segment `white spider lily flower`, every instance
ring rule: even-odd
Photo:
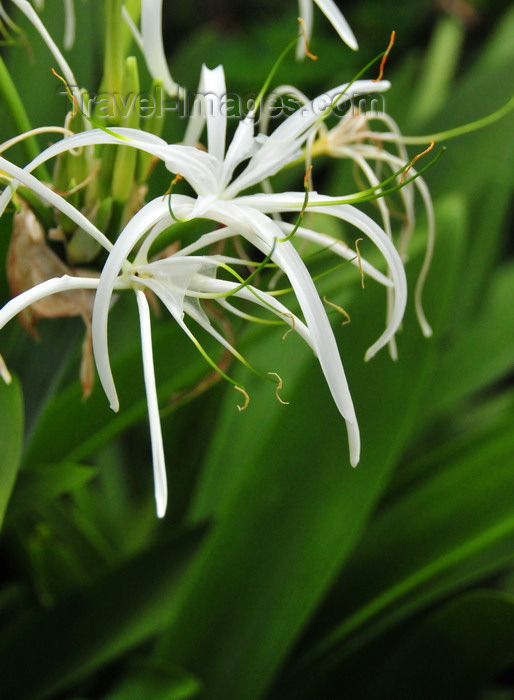
[[[337,32],[344,43],[354,50],[358,49],[357,41],[351,28],[334,1],[335,0],[314,0],[319,8],[325,15]],[[300,37],[297,44],[296,54],[299,59],[304,58],[306,54],[305,38],[309,42],[312,34],[313,16],[313,0],[299,0],[299,14],[304,23],[306,37]]]
[[[113,409],[118,410],[118,400],[109,362],[107,334],[108,316],[112,294],[126,270],[128,258],[136,245],[144,241],[147,250],[159,233],[175,223],[174,217],[190,220],[199,217],[212,220],[225,227],[221,238],[238,234],[268,256],[288,278],[299,303],[310,339],[335,402],[346,422],[352,466],[359,462],[360,444],[357,420],[339,351],[326,313],[310,274],[291,240],[284,240],[284,230],[268,215],[273,212],[302,213],[305,205],[305,192],[290,192],[272,195],[252,194],[240,197],[240,192],[260,183],[303,154],[301,148],[311,132],[326,116],[331,107],[360,94],[383,91],[389,87],[388,82],[356,81],[352,84],[339,86],[320,96],[286,119],[270,136],[254,136],[254,121],[251,115],[240,122],[228,149],[224,148],[227,118],[221,105],[205,114],[196,113],[186,134],[186,144],[194,144],[207,122],[208,152],[189,145],[168,145],[162,139],[135,129],[117,128],[115,132],[95,129],[66,138],[48,148],[27,166],[28,171],[64,151],[81,146],[112,143],[140,149],[160,158],[169,170],[182,176],[196,192],[196,198],[172,194],[149,203],[132,218],[114,244],[102,271],[93,309],[93,346],[100,379]],[[394,296],[393,312],[385,331],[368,351],[368,358],[392,338],[400,325],[406,301],[405,273],[400,257],[387,235],[373,220],[349,205],[311,193],[308,201],[320,206],[320,211],[347,221],[371,239],[382,253],[392,278],[390,282],[376,270],[374,278],[392,288]],[[202,86],[207,94],[221,97],[226,93],[222,68],[212,71],[202,70]],[[14,180],[0,198],[0,214],[18,184]],[[311,230],[309,235],[323,245],[321,234]],[[174,304],[174,317],[178,320],[180,305]],[[234,172],[244,161],[248,162],[234,178]],[[188,256],[197,249],[188,247]],[[171,303],[167,294],[164,304]]]
[[[101,278],[65,275],[47,280],[20,294],[0,309],[0,329],[18,314],[35,302],[57,293],[85,289],[97,291],[93,318],[93,340],[96,364],[113,409],[117,411],[119,407],[113,383],[108,350],[106,346],[107,316],[110,310],[112,291],[131,289],[135,292],[139,313],[144,377],[150,429],[157,515],[163,518],[167,503],[167,479],[152,348],[149,306],[143,290],[150,290],[163,302],[179,326],[198,347],[198,342],[184,320],[184,315],[190,317],[236,357],[244,360],[224,337],[212,326],[200,304],[201,299],[212,299],[224,302],[223,297],[231,294],[257,304],[277,315],[315,349],[310,333],[305,324],[278,301],[265,292],[233,282],[215,279],[218,267],[225,267],[227,263],[247,265],[247,261],[219,256],[190,256],[182,250],[166,258],[152,262],[146,260],[149,243],[141,247],[133,265],[123,258],[126,239],[134,240],[134,230],[141,236],[139,226],[143,223],[143,236],[147,233],[146,224],[158,220],[155,213],[162,212],[162,197],[144,207],[130,224],[128,233],[124,230],[115,244]],[[175,205],[182,214],[192,210],[195,201],[184,198]],[[10,375],[0,355],[0,374],[6,383],[10,381]],[[115,279],[111,286],[110,271],[114,264],[117,270]],[[224,305],[227,310],[238,313],[231,305]],[[224,234],[217,231],[216,235],[220,240]]]

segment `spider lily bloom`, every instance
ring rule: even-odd
[[[139,313],[144,375],[150,427],[157,512],[159,517],[164,517],[167,501],[167,487],[164,452],[160,421],[152,350],[149,305],[144,292],[148,290],[160,298],[180,327],[198,347],[198,342],[184,320],[184,315],[190,317],[236,357],[244,362],[243,358],[211,324],[200,304],[201,299],[214,299],[223,303],[225,297],[230,295],[254,302],[277,315],[303,338],[314,349],[310,332],[304,323],[273,297],[248,285],[216,279],[217,268],[241,264],[246,265],[248,261],[219,256],[192,256],[185,249],[156,262],[148,262],[147,255],[151,242],[150,237],[139,251],[133,263],[124,258],[125,240],[134,238],[133,232],[140,234],[140,226],[145,230],[149,222],[161,219],[163,200],[159,198],[148,204],[135,216],[113,247],[107,243],[106,248],[111,251],[102,278],[65,275],[49,279],[20,294],[5,305],[0,311],[0,329],[13,318],[35,304],[55,294],[83,290],[95,290],[97,297],[93,318],[93,337],[96,364],[114,411],[119,408],[114,385],[105,380],[106,375],[112,378],[108,352],[102,344],[102,333],[110,307],[112,289],[119,291],[131,289],[135,292]],[[43,185],[35,186],[30,175],[17,173],[27,185],[33,185],[40,195],[47,194],[50,202],[56,206],[63,204],[67,214],[79,224],[85,226],[82,215]],[[178,213],[185,216],[194,205],[189,198],[177,196],[175,206]],[[0,355],[0,374],[6,382],[10,382],[10,375]],[[111,290],[109,271],[114,265],[122,269],[121,274],[117,274]],[[86,226],[89,233],[94,232],[94,226],[90,224]],[[97,239],[102,241],[102,234],[96,230]],[[218,232],[214,232],[219,239],[223,236]],[[225,304],[225,309],[232,310],[230,305]]]
[[[211,238],[220,240],[237,233],[271,259],[288,277],[303,314],[313,347],[336,404],[347,424],[351,464],[355,466],[359,461],[360,443],[356,416],[339,352],[329,321],[310,274],[291,240],[284,240],[284,231],[268,214],[275,212],[301,213],[304,209],[305,192],[282,193],[269,196],[259,194],[240,196],[240,192],[260,183],[302,155],[301,147],[312,130],[323,119],[333,103],[351,99],[354,95],[381,91],[390,87],[388,82],[356,81],[350,85],[339,86],[319,97],[289,117],[268,137],[255,135],[252,115],[240,122],[229,146],[225,150],[227,118],[223,109],[210,110],[205,117],[196,111],[189,124],[185,143],[195,144],[207,121],[208,152],[189,145],[169,145],[159,138],[135,129],[121,128],[108,132],[96,129],[67,138],[49,147],[26,167],[26,171],[67,150],[81,146],[111,143],[135,147],[159,157],[170,171],[180,174],[195,189],[196,197],[171,194],[144,207],[127,225],[117,240],[103,268],[93,310],[93,347],[100,379],[113,408],[117,410],[118,402],[108,359],[107,327],[110,300],[133,248],[144,240],[151,241],[178,219],[191,220],[199,217],[223,225],[222,233],[214,232]],[[393,337],[402,319],[406,301],[406,282],[402,262],[392,242],[376,223],[355,208],[312,194],[308,201],[326,202],[323,212],[345,220],[369,237],[382,251],[392,278],[390,282],[376,270],[372,273],[378,281],[394,288],[393,312],[387,328],[368,353],[373,354]],[[213,71],[203,70],[202,79],[206,94],[222,97],[226,95],[223,71],[220,67]],[[14,181],[0,198],[0,214],[16,186]],[[350,259],[356,256],[341,245],[338,254]],[[308,231],[300,235],[316,237],[317,232]],[[237,166],[242,166],[242,172],[234,177]],[[188,255],[196,251],[189,246]]]
[[[335,0],[314,0],[320,9],[325,15],[337,32],[344,43],[354,50],[358,50],[358,45],[355,37],[349,25],[334,1]],[[299,0],[299,14],[304,23],[306,38],[300,37],[297,44],[297,48],[296,52],[297,58],[304,58],[306,54],[306,41],[309,42],[312,33],[313,15],[313,0]]]

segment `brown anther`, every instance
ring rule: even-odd
[[[389,45],[385,51],[381,61],[379,70],[379,74],[377,78],[372,81],[377,82],[381,80],[383,76],[384,69],[387,58],[391,49],[394,44],[395,38],[395,31],[393,30],[391,34]]]
[[[312,60],[317,60],[318,56],[315,55],[310,52],[309,47],[305,25],[305,23],[303,19],[299,17],[298,21],[300,24],[303,37],[305,46],[305,52],[306,56]]]
[[[431,141],[429,146],[422,152],[412,158],[405,170],[404,170],[398,184],[403,184],[404,181],[407,174],[415,162],[420,158],[425,155],[433,149],[435,142]]]
[[[362,260],[358,244],[359,244],[359,242],[365,240],[362,238],[358,238],[355,242],[355,247],[357,255],[359,268],[361,276],[361,284],[363,289],[365,288],[364,277],[364,273],[362,264]]]

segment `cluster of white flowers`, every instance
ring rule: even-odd
[[[360,444],[358,424],[336,340],[318,291],[295,244],[296,240],[310,241],[357,266],[388,290],[388,311],[385,330],[367,352],[368,358],[393,340],[403,318],[408,293],[402,253],[394,244],[387,206],[379,199],[382,226],[341,196],[332,198],[312,191],[273,192],[266,186],[258,193],[244,193],[299,159],[308,160],[320,145],[333,157],[352,158],[377,193],[382,185],[369,161],[385,163],[393,173],[407,167],[408,159],[400,145],[397,155],[375,145],[383,132],[371,133],[365,115],[350,115],[329,133],[323,121],[330,109],[363,94],[380,93],[390,88],[387,81],[358,80],[337,86],[303,105],[269,134],[257,133],[254,113],[240,121],[231,141],[227,146],[227,118],[222,109],[202,111],[197,102],[181,144],[169,144],[157,136],[140,129],[124,127],[90,128],[63,138],[46,149],[23,169],[0,156],[0,168],[11,180],[0,197],[0,216],[21,184],[64,215],[105,250],[106,260],[98,277],[69,274],[48,279],[16,296],[0,310],[0,327],[29,306],[55,293],[80,289],[95,290],[92,318],[92,344],[98,376],[114,412],[120,409],[109,357],[108,322],[113,293],[129,289],[135,293],[138,307],[153,458],[157,512],[160,518],[165,514],[167,498],[165,463],[153,362],[148,291],[158,297],[187,336],[202,349],[185,319],[194,321],[237,358],[243,359],[229,341],[212,325],[202,306],[202,299],[216,300],[226,313],[245,314],[228,301],[231,296],[252,302],[278,317],[300,335],[316,354],[335,402],[347,425],[351,465],[359,462]],[[146,153],[163,162],[167,170],[188,182],[195,194],[187,195],[170,192],[143,205],[124,226],[113,242],[93,222],[53,189],[31,174],[49,160],[78,149],[107,144]],[[302,320],[267,290],[257,289],[235,272],[234,267],[248,265],[246,258],[202,253],[212,243],[242,238],[287,276],[301,312]],[[182,91],[169,72],[162,41],[162,0],[142,0],[140,32],[132,21],[132,28],[150,72],[172,96]],[[304,224],[303,213],[307,207],[349,223],[373,242],[385,259],[385,275],[344,244]],[[190,244],[159,259],[150,259],[151,247],[162,233],[180,222],[200,219],[212,221],[213,229]],[[12,0],[36,26],[57,60],[61,71],[68,83],[76,85],[71,70],[28,1]],[[227,90],[222,66],[210,70],[203,66],[198,94],[218,95],[221,102]],[[315,0],[345,42],[356,50],[356,40],[333,0]],[[308,36],[312,25],[312,1],[300,0],[300,12]],[[401,190],[409,220],[413,221],[411,184]],[[398,129],[385,114],[382,118],[393,139]],[[427,188],[417,180],[429,212],[431,207]],[[206,126],[207,150],[196,147]],[[298,216],[296,225],[281,219],[290,212]],[[228,270],[233,279],[216,278],[219,269]],[[424,333],[431,332],[418,303]],[[8,373],[0,357],[1,374],[8,380]],[[305,40],[298,43],[298,54],[304,52]],[[66,3],[67,12],[72,12],[72,3]]]

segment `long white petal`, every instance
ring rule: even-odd
[[[161,81],[166,92],[173,97],[178,95],[180,90],[179,86],[173,79],[169,70],[164,50],[162,31],[162,0],[142,0],[141,17],[141,32],[143,40],[143,52],[148,69],[152,77]]]
[[[170,222],[170,227],[174,223],[169,213],[168,201],[161,197],[151,201],[135,214],[118,237],[104,265],[94,303],[92,320],[93,338],[93,350],[100,380],[113,410],[119,411],[119,402],[109,361],[108,340],[108,317],[112,295],[118,275],[133,248],[147,233],[154,226],[162,219],[167,218]],[[179,197],[175,195],[173,199],[180,203],[173,208],[180,214],[184,213],[180,208],[181,204],[189,204],[190,210],[192,200],[187,197]]]
[[[352,49],[357,50],[358,46],[355,36],[348,23],[335,3],[334,0],[315,0],[316,3],[336,30],[343,41]]]
[[[180,173],[200,195],[216,192],[219,186],[221,166],[218,160],[209,154],[194,148],[181,145],[169,145],[161,138],[148,133],[142,130],[124,127],[117,127],[109,131],[98,129],[93,129],[67,137],[50,146],[42,152],[23,169],[30,172],[46,161],[62,153],[84,146],[111,144],[136,148],[156,156],[163,161],[168,169],[175,173]],[[0,215],[16,189],[18,183],[14,181],[2,194],[0,198]]]
[[[205,123],[207,124],[208,146],[208,152],[222,162],[225,154],[225,147],[227,120],[226,113],[226,86],[223,66],[219,65],[212,70],[203,65],[198,89],[193,106],[193,111],[186,130],[184,141],[186,145],[196,146],[199,140]]]
[[[140,324],[143,362],[144,378],[149,420],[153,463],[154,480],[157,515],[160,518],[164,517],[167,505],[167,482],[165,460],[157,394],[151,335],[151,325],[148,301],[143,291],[136,290]]]
[[[26,308],[32,304],[46,297],[60,292],[81,289],[98,289],[99,278],[74,277],[67,275],[63,275],[62,277],[49,279],[19,294],[4,305],[0,310],[0,328],[3,328],[9,321]]]
[[[74,222],[107,250],[112,249],[112,244],[102,232],[88,220],[85,216],[62,197],[48,188],[43,184],[26,169],[19,168],[2,157],[0,157],[0,168],[30,189],[44,201],[58,209]],[[0,216],[2,215],[15,190],[15,183],[13,182],[6,187],[0,196]]]
[[[370,277],[384,286],[389,287],[393,286],[393,282],[362,257],[359,260],[355,250],[351,248],[345,243],[327,234],[321,233],[302,227],[298,227],[294,235],[298,238],[310,241],[326,249],[344,259],[356,267],[362,266],[362,270]],[[285,233],[291,233],[295,226],[293,224],[282,222],[276,222]]]
[[[357,50],[358,46],[356,39],[348,23],[333,0],[315,0],[316,3],[336,30],[343,41],[352,49]],[[312,29],[312,0],[299,0],[299,13],[304,22],[307,39],[310,40]],[[298,41],[296,54],[298,59],[305,57],[305,42],[302,36]]]
[[[79,86],[70,67],[32,6],[27,0],[12,0],[16,5],[27,17],[39,33],[54,57],[63,76],[71,89]]]
[[[367,350],[365,358],[369,360],[385,345],[391,340],[402,322],[407,299],[407,285],[405,271],[400,257],[392,242],[376,222],[352,205],[330,203],[338,201],[336,197],[325,197],[312,192],[308,199],[310,204],[318,202],[327,204],[320,206],[315,206],[314,211],[336,217],[351,224],[368,236],[381,252],[389,267],[395,291],[395,297],[390,319],[386,329],[374,344]],[[303,208],[304,195],[300,193],[282,193],[269,195],[265,194],[259,194],[238,198],[237,202],[246,206],[254,205],[258,209],[267,213],[280,212],[298,212]]]
[[[297,251],[289,241],[281,241],[276,245],[271,259],[285,272],[289,279],[304,315],[320,364],[336,404],[346,421],[351,422],[356,421],[354,408],[339,352],[328,318],[315,286],[309,273]],[[282,237],[281,231],[271,219],[258,211],[249,207],[244,207],[232,202],[219,201],[208,211],[208,216],[232,228],[237,228],[241,234],[267,255],[276,240]]]

